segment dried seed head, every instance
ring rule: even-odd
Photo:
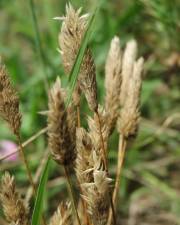
[[[72,221],[71,208],[70,203],[61,203],[57,209],[57,210],[52,217],[50,221],[49,225],[71,225],[73,224]]]
[[[53,158],[57,163],[67,165],[71,164],[75,158],[75,139],[73,139],[74,134],[73,133],[75,130],[75,123],[73,123],[73,117],[71,117],[72,113],[72,109],[70,109],[66,111],[65,108],[64,100],[63,95],[63,91],[61,87],[61,84],[60,79],[57,79],[56,82],[51,90],[49,94],[49,102],[48,123],[48,139],[49,145],[51,152]]]
[[[144,61],[142,57],[136,62],[134,62],[132,72],[127,88],[128,92],[127,93],[126,100],[123,105],[121,110],[120,115],[118,122],[118,126],[119,132],[127,138],[136,135],[138,128],[139,121],[140,115],[139,109],[140,101],[140,94],[142,82],[142,74]]]
[[[121,66],[122,54],[120,46],[120,41],[118,37],[114,37],[111,42],[110,50],[109,51],[106,62],[105,69],[105,87],[106,91],[105,104],[105,109],[108,115],[108,119],[107,121],[110,132],[110,134],[113,130],[115,126],[118,115],[118,110],[120,105],[119,103],[119,99],[121,84],[122,77],[121,76]]]
[[[88,117],[88,119],[89,133],[93,143],[97,152],[100,151],[102,146],[101,145],[100,131],[99,122],[97,116],[97,114],[94,114],[94,118]],[[101,127],[101,131],[102,133],[105,146],[107,145],[108,138],[110,131],[107,123],[108,117],[108,116],[104,109],[99,105],[98,109],[98,113],[100,118]]]
[[[63,16],[63,21],[61,29],[59,36],[59,44],[61,49],[61,53],[64,67],[66,73],[69,73],[71,70],[75,61],[83,36],[86,30],[87,24],[87,18],[80,16],[81,10],[82,9],[75,11],[71,4],[67,4],[69,5],[66,5],[66,14],[64,18]]]
[[[10,223],[18,225],[28,225],[28,208],[23,201],[20,196],[16,189],[16,188],[14,179],[7,171],[2,178],[1,184],[0,199],[2,203],[4,213],[7,220]]]
[[[66,73],[70,73],[71,70],[75,62],[76,57],[78,52],[85,32],[87,27],[87,16],[80,16],[81,9],[75,11],[70,4],[66,6],[66,15],[63,19],[60,35],[59,33],[59,43],[61,50],[62,59],[63,63]],[[96,111],[97,109],[97,92],[96,81],[95,66],[93,58],[91,53],[89,49],[87,49],[80,69],[79,78],[77,83],[85,95],[88,103],[91,110]],[[76,92],[74,101],[78,106],[80,99],[80,95]]]
[[[79,184],[88,183],[92,181],[92,171],[88,171],[93,165],[92,155],[93,145],[91,139],[89,135],[84,128],[77,128],[76,133],[76,147],[77,151],[76,166],[76,175],[79,182]]]
[[[10,126],[13,131],[14,134],[18,136],[21,124],[21,115],[19,111],[19,99],[15,90],[12,86],[9,79],[8,74],[4,65],[3,66],[0,60],[0,116],[9,123]]]
[[[105,225],[107,222],[108,215],[110,203],[109,192],[109,184],[111,181],[111,179],[107,178],[106,171],[102,168],[101,163],[102,165],[100,158],[96,153],[94,150],[93,155],[94,163],[94,167],[92,168],[93,172],[93,182],[89,183],[85,183],[83,184],[84,188],[84,199],[87,201],[88,209],[90,215],[94,225]]]
[[[120,104],[123,105],[126,100],[127,95],[129,90],[128,87],[130,81],[132,76],[133,71],[134,63],[136,59],[137,53],[137,44],[135,40],[132,40],[127,43],[125,51],[123,56],[122,65],[122,81],[120,97]]]

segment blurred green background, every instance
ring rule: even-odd
[[[120,219],[119,223],[131,225],[152,224],[180,224],[180,137],[180,42],[180,2],[176,0],[113,0],[104,2],[100,11],[97,16],[90,43],[96,63],[99,101],[103,102],[104,90],[104,66],[110,42],[114,35],[119,36],[123,47],[127,41],[133,38],[137,39],[139,50],[139,56],[143,56],[146,62],[142,95],[142,116],[139,134],[135,142],[130,145],[127,152],[120,192],[119,215]],[[37,46],[37,40],[29,1],[19,0],[0,0],[0,53],[8,69],[14,84],[18,90],[21,102],[21,109],[23,116],[23,123],[22,130],[23,140],[27,139],[46,125],[46,118],[37,113],[47,109],[47,97],[44,86],[43,77],[46,76],[51,84],[59,75],[66,83],[60,56],[57,50],[58,46],[58,35],[61,24],[52,17],[61,16],[65,13],[65,5],[68,1],[58,0],[35,0],[35,11],[40,34],[40,38],[44,62],[43,66]],[[53,163],[50,175],[47,198],[51,201],[51,205],[46,204],[46,210],[50,213],[57,205],[57,196],[60,198],[64,196],[65,189],[63,177],[58,178],[60,173]],[[27,147],[28,158],[33,172],[35,173],[47,145],[46,136],[42,135]],[[0,161],[0,174],[8,169],[15,175],[20,188],[25,191],[28,183],[22,166],[18,160],[13,162],[7,161]],[[110,142],[110,173],[114,176],[117,157],[117,134],[113,133]],[[96,0],[78,0],[70,2],[77,8],[82,6],[85,13],[93,11],[97,4]],[[7,125],[0,120],[0,141],[5,139],[15,141]],[[85,114],[87,107],[84,103],[82,108]]]

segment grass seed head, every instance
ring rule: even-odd
[[[84,188],[84,198],[87,203],[88,207],[88,211],[90,215],[94,225],[105,225],[107,222],[109,209],[110,205],[109,190],[109,184],[112,180],[107,177],[107,172],[103,169],[101,160],[99,155],[97,155],[95,151],[93,151],[93,155],[94,165],[92,169],[93,171],[93,181],[90,183],[85,183],[83,184]]]
[[[101,145],[100,131],[98,117],[97,119],[97,114],[94,114],[94,118],[93,118],[89,116],[88,118],[89,134],[91,138],[93,143],[96,150],[96,151],[100,151],[102,146]],[[108,137],[110,132],[108,124],[108,116],[106,112],[103,107],[99,105],[98,110],[99,118],[100,116],[101,130],[102,134],[105,145],[106,145],[108,141]]]
[[[142,78],[143,66],[144,62],[143,58],[141,58],[136,62],[134,62],[133,67],[131,72],[132,72],[130,79],[129,77],[129,81],[127,84],[127,91],[126,99],[121,109],[120,116],[118,122],[118,128],[120,133],[127,138],[134,136],[137,134],[138,127],[140,115],[139,109],[140,105],[140,95],[142,82]]]
[[[10,175],[7,171],[2,178],[1,185],[0,195],[0,199],[2,204],[4,213],[6,218],[9,223],[20,225],[28,225],[28,211],[29,211],[27,206],[21,198],[19,194],[16,189],[14,178],[15,177],[11,176]]]
[[[11,128],[14,134],[17,135],[19,134],[21,123],[21,115],[19,111],[19,99],[15,90],[12,86],[6,69],[4,65],[3,65],[0,60],[0,116],[6,121],[7,121]]]
[[[70,4],[66,6],[66,14],[64,18],[63,16],[63,21],[61,29],[59,36],[59,43],[61,50],[61,54],[64,67],[66,73],[70,73],[71,70],[74,64],[85,33],[87,28],[87,15],[80,16],[81,9],[76,11]],[[96,75],[95,70],[95,66],[91,51],[87,49],[84,56],[83,61],[81,65],[79,76],[77,84],[84,93],[86,97],[89,106],[92,111],[96,111],[98,106],[97,99]],[[74,101],[77,106],[80,100],[80,93],[76,91],[74,95],[75,100]],[[76,90],[78,90],[78,86],[77,88]]]
[[[93,181],[92,180],[92,171],[87,172],[93,165],[92,157],[93,145],[92,141],[89,135],[84,128],[77,128],[76,135],[76,147],[77,151],[76,166],[76,175],[80,184],[81,184]]]
[[[63,89],[61,88],[61,84],[60,79],[57,79],[49,94],[49,102],[48,123],[48,139],[49,145],[53,159],[60,164],[67,165],[69,165],[74,161],[75,157],[75,139],[72,137],[74,136],[73,132],[75,132],[75,124],[73,120],[74,116],[70,116],[73,115],[72,109],[69,108],[68,110],[65,109]]]
[[[61,203],[58,207],[56,211],[52,217],[50,221],[49,225],[70,225],[74,224],[72,222],[71,208],[70,203]]]
[[[105,101],[105,108],[106,112],[108,115],[108,119],[107,121],[110,132],[110,134],[113,130],[115,126],[118,116],[118,111],[120,106],[119,102],[119,98],[122,78],[121,75],[122,54],[120,46],[120,42],[119,38],[115,36],[112,40],[111,44],[107,58],[105,68],[105,88],[106,92]]]
[[[126,100],[127,95],[129,90],[128,91],[128,86],[132,76],[134,64],[135,61],[137,56],[137,44],[135,40],[130,40],[127,44],[125,49],[122,61],[122,82],[120,96],[120,104],[123,105]]]

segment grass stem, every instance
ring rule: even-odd
[[[73,210],[75,214],[79,225],[81,225],[80,219],[78,213],[75,201],[75,196],[74,198],[73,190],[71,182],[69,175],[68,169],[67,166],[64,165],[64,171],[67,182],[67,185],[69,194],[73,208]]]
[[[24,152],[24,150],[22,144],[20,135],[17,135],[18,142],[20,149],[20,155],[25,167],[29,181],[33,189],[33,193],[35,197],[36,189],[35,184],[34,184],[30,168],[25,155]]]
[[[34,198],[36,195],[36,187],[34,182],[33,179],[29,165],[27,161],[27,159],[25,155],[21,139],[20,134],[18,134],[17,137],[20,150],[20,155],[24,164],[28,177],[30,183],[32,187]],[[45,225],[46,225],[46,223],[44,217],[42,217],[42,224]]]
[[[127,146],[127,142],[124,136],[122,134],[119,139],[118,157],[118,161],[116,174],[116,178],[114,190],[113,195],[113,204],[116,212],[117,200],[117,199],[119,191],[120,181],[120,177],[121,173],[124,160],[126,147]],[[112,212],[110,212],[107,225],[111,225],[112,219]]]
[[[99,130],[100,138],[101,142],[102,152],[103,153],[102,156],[103,162],[105,167],[105,171],[106,171],[108,177],[108,167],[107,154],[105,146],[102,132],[102,128],[101,123],[100,116],[97,110],[96,115],[98,120]],[[114,206],[111,194],[109,191],[110,203],[111,208],[111,212],[113,219],[113,221],[114,225],[116,225],[116,218],[115,213]]]
[[[78,105],[77,108],[77,127],[80,127],[81,126],[80,113],[80,105]]]
[[[24,151],[24,147],[25,147],[31,143],[38,138],[38,137],[47,132],[47,127],[46,127],[42,129],[32,136],[27,140],[24,142],[20,144],[22,145],[20,148],[20,145],[12,152],[11,153],[4,156],[0,158],[0,162],[10,157],[20,151],[20,150],[22,147]]]

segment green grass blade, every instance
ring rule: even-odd
[[[46,61],[42,46],[41,41],[39,28],[36,15],[35,10],[34,0],[29,0],[30,7],[32,16],[33,24],[35,32],[35,37],[36,47],[38,51],[39,56],[41,61],[43,72],[43,79],[46,91],[48,93],[49,86],[48,81],[48,76],[45,63],[46,64],[45,60]]]
[[[76,83],[80,69],[81,63],[82,63],[85,52],[90,38],[92,29],[95,21],[95,17],[97,14],[101,6],[103,1],[102,0],[96,8],[95,11],[91,17],[89,21],[87,29],[85,33],[79,50],[74,64],[72,68],[71,72],[69,76],[70,86],[70,90],[67,98],[66,107],[68,106],[71,100],[72,96]]]
[[[40,224],[41,214],[42,216],[43,202],[44,196],[46,185],[48,178],[49,171],[50,165],[50,161],[51,163],[50,156],[47,161],[43,171],[42,174],[38,188],[37,192],[36,201],[35,199],[35,204],[33,212],[31,225],[38,225]]]

